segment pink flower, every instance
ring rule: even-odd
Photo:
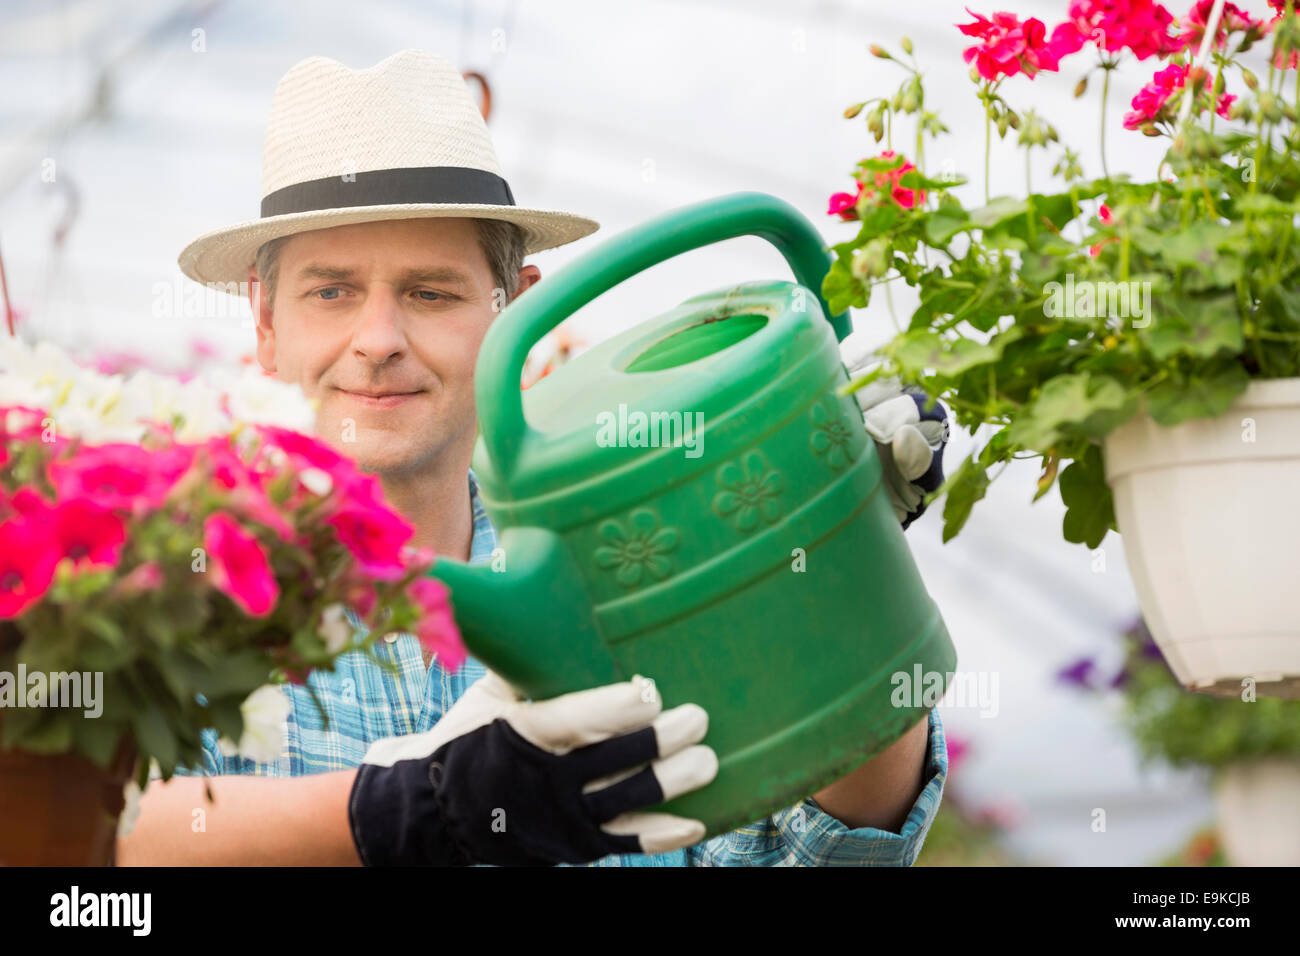
[[[994,13],[991,20],[967,9],[967,13],[975,18],[975,22],[968,24],[957,24],[959,30],[965,35],[979,38],[982,42],[963,51],[963,58],[969,65],[973,60],[980,76],[991,82],[1002,76],[1012,76],[1023,71],[1031,80],[1041,70],[1054,71],[1058,69],[1059,57],[1047,42],[1045,26],[1039,19],[1031,18],[1022,22],[1014,14],[1002,12]]]
[[[138,514],[159,507],[180,476],[190,467],[195,451],[194,446],[176,445],[163,449],[149,450],[138,445],[125,443],[109,443],[100,445],[82,445],[71,458],[53,461],[49,466],[49,476],[60,499],[85,497],[106,508],[121,509]]]
[[[859,183],[855,194],[844,192],[835,193],[830,196],[827,215],[838,215],[842,220],[847,221],[857,220],[856,204],[863,191],[863,184]]]
[[[44,410],[27,406],[0,406],[0,444],[13,440],[40,439],[44,421],[48,414]]]
[[[1116,53],[1129,49],[1140,60],[1156,55],[1162,57],[1183,49],[1181,41],[1170,32],[1174,19],[1167,9],[1151,0],[1071,0],[1067,20],[1054,29],[1049,46],[1057,59],[1078,51],[1086,43],[1091,41],[1103,52]]]
[[[413,526],[398,514],[386,508],[354,505],[344,507],[327,519],[326,523],[334,527],[340,541],[352,554],[362,572],[381,580],[397,580],[407,571],[402,548],[415,532]]]
[[[1163,121],[1172,121],[1173,115],[1166,107],[1174,93],[1182,89],[1185,85],[1189,67],[1179,64],[1172,64],[1154,74],[1152,81],[1142,88],[1131,102],[1132,109],[1124,118],[1124,129],[1135,130]],[[1226,94],[1220,97],[1215,113],[1228,119],[1230,107],[1236,96]],[[1198,68],[1201,85],[1208,80],[1208,76]]]
[[[1222,50],[1226,44],[1228,36],[1233,33],[1254,31],[1258,35],[1264,33],[1264,25],[1262,21],[1254,20],[1245,12],[1229,1],[1225,6],[1216,33],[1214,48]],[[1179,39],[1183,45],[1198,50],[1203,38],[1215,0],[1198,0],[1184,19],[1180,17],[1179,24],[1183,29]]]
[[[111,568],[117,565],[126,537],[126,525],[119,516],[85,499],[73,499],[58,504],[53,510],[52,517],[56,537],[64,557],[71,559],[76,567]]]
[[[357,471],[354,462],[319,439],[288,429],[267,425],[258,425],[257,430],[267,443],[281,449],[302,468],[311,467],[318,468],[334,477],[341,478]]]
[[[1294,15],[1298,7],[1296,0],[1269,0],[1270,6],[1277,12],[1273,19],[1263,26],[1263,31],[1267,33],[1273,31],[1286,15]],[[1300,64],[1300,50],[1281,50],[1276,53],[1274,59],[1274,66],[1281,70],[1296,69]]]
[[[126,537],[126,524],[114,513],[86,499],[73,499],[51,504],[33,486],[24,486],[15,493],[10,503],[12,509],[28,521],[33,529],[39,529],[56,544],[60,558],[72,559],[74,567],[109,568],[116,566]]]
[[[57,546],[37,521],[18,518],[0,523],[0,619],[12,619],[21,615],[48,591],[60,556]]]
[[[205,456],[211,464],[215,483],[229,493],[229,505],[248,518],[272,529],[285,540],[294,540],[295,531],[277,506],[265,492],[266,475],[251,467],[233,450],[227,437],[212,439],[205,447]]]
[[[255,617],[265,616],[273,610],[279,597],[279,586],[271,570],[267,554],[256,539],[244,531],[229,513],[218,511],[208,517],[204,525],[204,546],[213,565],[215,585],[249,615]]]
[[[1108,225],[1113,222],[1113,214],[1109,207],[1105,204],[1101,204],[1099,208],[1099,218],[1102,223]]]
[[[123,597],[133,597],[145,592],[159,589],[164,583],[164,577],[158,562],[150,561],[139,565],[116,582],[114,586],[115,595]]]
[[[423,577],[414,581],[407,592],[421,609],[422,613],[416,632],[422,646],[428,653],[437,654],[446,668],[453,672],[459,668],[467,656],[467,652],[451,611],[448,599],[448,591],[443,582],[433,577]]]

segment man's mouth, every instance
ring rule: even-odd
[[[389,408],[397,406],[422,393],[422,390],[407,391],[385,390],[351,390],[339,388],[341,392],[357,403],[374,407]]]

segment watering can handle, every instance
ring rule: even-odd
[[[551,279],[538,283],[502,312],[485,334],[476,368],[476,401],[483,439],[497,474],[506,475],[513,471],[523,447],[537,434],[524,419],[520,384],[525,360],[533,345],[582,306],[632,276],[679,254],[734,237],[752,235],[767,239],[782,253],[800,284],[813,292],[840,341],[851,331],[847,311],[833,316],[820,290],[830,263],[822,239],[811,223],[789,203],[761,192],[740,192],[676,209],[622,232],[571,262]]]

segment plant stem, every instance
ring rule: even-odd
[[[1103,64],[1104,73],[1101,110],[1100,144],[1101,160],[1104,178],[1110,179],[1106,157],[1106,118],[1111,69]]]
[[[991,130],[992,126],[991,113],[991,105],[987,100],[985,104],[986,110],[984,180],[985,203],[990,202],[990,172],[991,150]]]

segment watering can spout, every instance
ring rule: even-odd
[[[583,589],[579,571],[558,535],[547,529],[532,527],[506,528],[490,562],[472,565],[440,557],[429,572],[449,587],[455,618],[469,652],[528,696],[540,700],[572,689],[572,667],[586,660],[585,686],[596,686],[624,679],[602,648],[590,600]],[[556,680],[557,674],[565,674],[566,684]]]

